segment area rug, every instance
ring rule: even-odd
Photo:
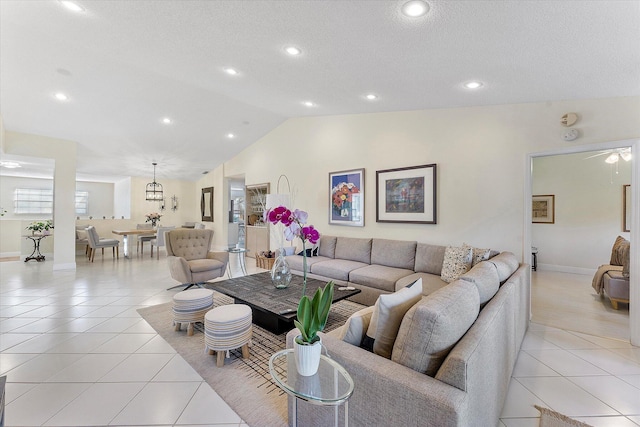
[[[569,417],[562,414],[540,406],[534,405],[536,409],[540,411],[541,416],[540,419],[539,427],[593,427],[588,424],[572,419]]]
[[[273,382],[269,373],[268,363],[271,355],[285,347],[286,333],[277,335],[253,324],[253,335],[250,350],[250,359],[243,359],[240,349],[230,351],[230,358],[226,359],[224,367],[216,368],[216,357],[207,354],[204,350],[203,324],[196,324],[193,336],[187,336],[185,328],[178,332],[173,329],[172,321],[171,302],[139,309],[140,314],[190,365],[226,402],[248,425],[257,427],[268,426],[287,426],[287,395]],[[350,315],[365,306],[346,300],[333,304],[325,331],[330,331],[344,324]],[[214,291],[214,306],[234,303],[232,298]]]

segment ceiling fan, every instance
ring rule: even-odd
[[[606,150],[599,152],[600,153],[585,158],[585,160],[604,155],[608,155],[604,162],[609,164],[613,164],[617,163],[621,159],[627,162],[631,160],[632,156],[630,147],[625,147],[627,148],[622,148]]]

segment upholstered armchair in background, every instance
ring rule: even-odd
[[[165,243],[170,271],[172,278],[181,284],[168,289],[184,286],[188,289],[193,286],[199,286],[205,282],[224,275],[227,268],[229,256],[228,252],[213,252],[209,250],[213,237],[213,230],[205,229],[175,229],[165,233]]]

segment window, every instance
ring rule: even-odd
[[[53,190],[49,189],[17,188],[14,194],[14,214],[53,214]],[[75,210],[77,215],[86,215],[88,212],[88,205],[89,193],[85,191],[76,191],[75,196]]]

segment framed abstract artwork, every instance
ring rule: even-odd
[[[532,195],[532,223],[542,223],[553,224],[555,220],[555,195]]]
[[[330,190],[329,199],[329,224],[335,225],[354,226],[364,227],[364,198],[365,190],[364,169],[355,169],[346,171],[334,172],[329,173],[329,186]]]
[[[437,164],[433,164],[376,171],[376,183],[377,203],[376,222],[407,223],[437,224],[437,172]]]

